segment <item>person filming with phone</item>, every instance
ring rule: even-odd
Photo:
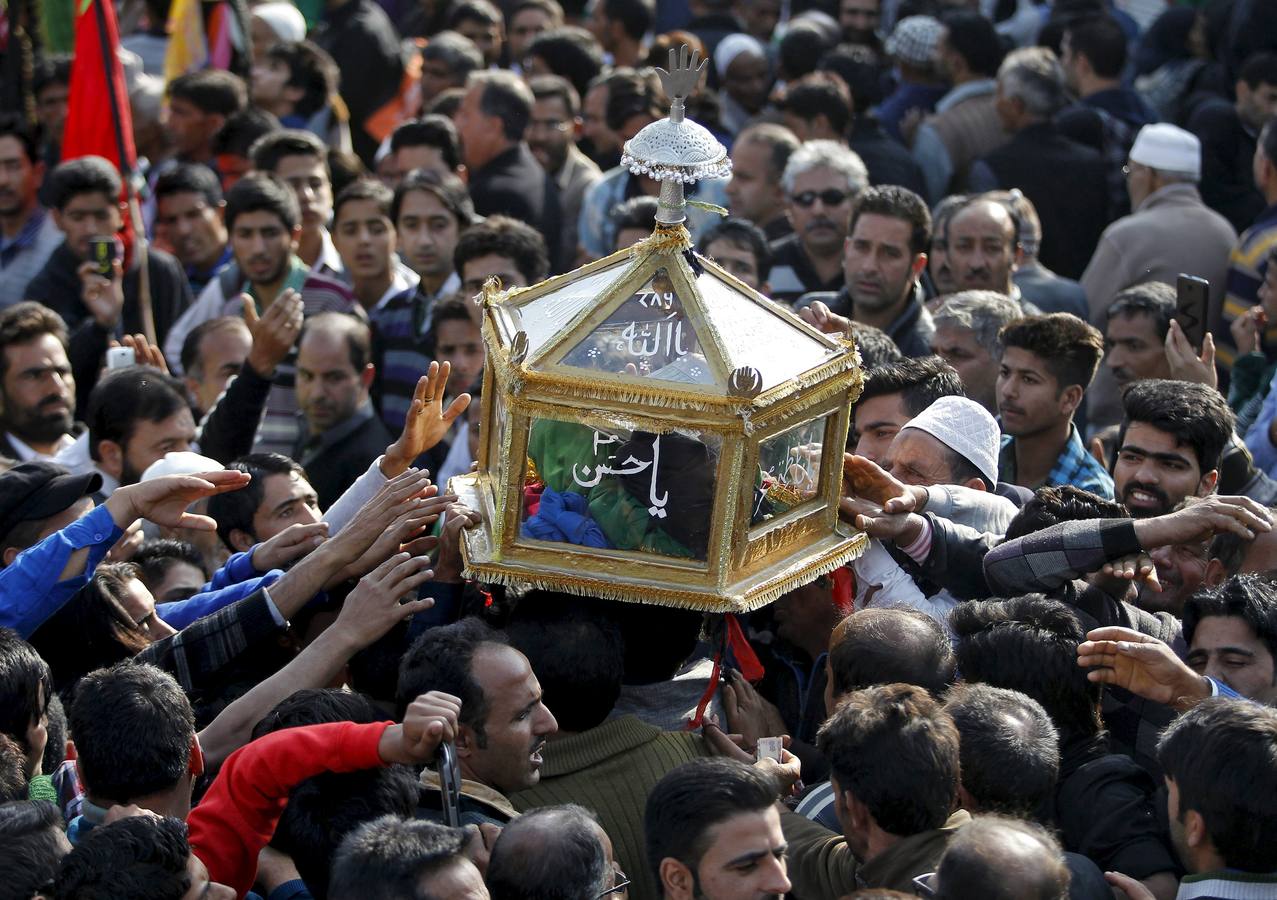
[[[51,172],[44,186],[53,217],[66,238],[26,288],[24,299],[38,301],[63,317],[69,332],[69,354],[81,408],[87,406],[88,395],[95,383],[110,341],[126,334],[144,333],[142,271],[136,253],[126,261],[118,235],[123,225],[126,208],[120,201],[122,186],[118,172],[102,157],[85,156],[62,163]],[[181,266],[172,256],[154,248],[147,249],[147,287],[157,343],[162,345],[169,328],[191,303],[190,290]]]

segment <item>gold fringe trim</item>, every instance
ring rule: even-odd
[[[773,602],[783,595],[816,579],[859,557],[868,545],[868,537],[859,532],[831,550],[761,582],[742,593],[716,594],[712,590],[692,591],[671,585],[630,583],[616,577],[608,578],[549,572],[534,573],[521,566],[497,562],[465,564],[464,577],[525,591],[534,589],[551,590],[581,596],[624,602],[665,606],[710,613],[741,613],[753,611]]]

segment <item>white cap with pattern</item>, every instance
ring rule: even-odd
[[[998,480],[998,457],[1001,441],[1000,429],[994,417],[980,404],[966,397],[946,396],[936,400],[926,409],[907,423],[903,428],[914,428],[930,434],[969,462],[994,486]]]

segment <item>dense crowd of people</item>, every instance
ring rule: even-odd
[[[0,900],[210,897],[515,900],[837,898],[1277,898],[1277,3],[1255,0],[289,0],[204,2],[202,25],[230,43],[191,62],[191,3],[115,0],[136,168],[61,151],[85,124],[67,113],[73,72],[65,10],[14,0],[0,17],[0,475]],[[658,182],[619,164],[625,143],[670,110],[656,70],[684,45],[709,63],[686,111],[730,151],[732,175],[688,186],[687,228],[700,255],[819,331],[855,339],[865,379],[851,410],[838,514],[871,539],[860,557],[739,618],[480,582],[466,576],[460,545],[482,518],[448,489],[482,454],[485,347],[477,295],[487,283],[526,288],[639,243],[656,228]]]

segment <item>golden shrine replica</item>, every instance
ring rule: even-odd
[[[530,288],[504,291],[492,280],[480,295],[486,356],[478,472],[450,480],[449,490],[482,515],[483,524],[463,533],[466,575],[485,581],[721,613],[749,611],[859,556],[868,540],[837,517],[850,407],[863,386],[858,354],[852,341],[821,333],[691,250],[685,219],[684,183],[729,173],[727,152],[704,128],[683,117],[684,99],[696,85],[705,64],[684,50],[659,74],[673,102],[670,116],[645,128],[626,144],[623,165],[662,181],[656,231],[640,244]]]

